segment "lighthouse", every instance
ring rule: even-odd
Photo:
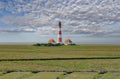
[[[57,43],[62,44],[62,35],[61,26],[61,22],[59,20],[58,29],[58,36]]]

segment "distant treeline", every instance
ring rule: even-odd
[[[66,44],[62,44],[58,43],[56,44],[48,43],[37,43],[33,45],[36,46],[62,46]],[[75,44],[67,44],[70,45],[77,45]]]

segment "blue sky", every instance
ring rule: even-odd
[[[120,39],[120,0],[0,0],[0,38],[8,38],[14,35],[14,36],[13,39],[9,39],[5,41],[1,40],[0,41],[1,42],[14,42],[15,39],[16,43],[18,41],[23,41],[23,39],[19,40],[14,38],[17,38],[17,35],[21,33],[20,37],[22,38],[22,35],[24,38],[26,34],[22,34],[25,33],[26,33],[32,36],[35,33],[39,35],[50,35],[57,34],[57,27],[58,21],[62,21],[62,30],[64,34],[71,34],[73,35],[78,34],[76,35],[87,37],[84,39],[88,39],[89,38],[94,40],[97,42],[101,42],[99,41],[101,40],[95,38],[103,38],[107,40],[113,39],[110,42],[110,43],[115,42]],[[80,41],[78,36],[78,39],[76,39],[79,43]],[[90,42],[90,40],[88,40],[85,42]],[[105,40],[104,40],[100,41],[103,42],[103,44]],[[27,39],[25,40],[29,41],[31,40]],[[32,41],[36,40],[37,39],[33,39]],[[118,43],[120,43],[119,40]],[[6,35],[1,35],[4,34]]]

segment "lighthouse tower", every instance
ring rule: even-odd
[[[58,38],[57,43],[63,44],[62,43],[62,35],[61,26],[61,22],[59,20],[58,28],[59,26],[58,31]]]

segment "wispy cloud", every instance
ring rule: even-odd
[[[36,29],[30,28],[0,28],[0,33],[5,33],[5,32],[9,33],[13,33],[26,32],[36,32]]]
[[[0,21],[4,23],[18,26],[23,27],[36,28],[37,30],[36,29],[37,33],[41,28],[43,33],[43,31],[50,31],[46,29],[50,27],[56,29],[57,23],[60,19],[62,21],[63,25],[63,30],[64,32],[82,34],[99,35],[111,35],[120,34],[120,11],[120,0],[5,0],[1,0],[0,3],[0,14],[4,15],[0,19]],[[113,24],[118,23],[119,28],[116,29],[118,30],[110,29],[110,25],[115,25]],[[7,12],[9,13],[5,15],[4,14],[4,13]],[[52,32],[56,30],[52,30],[51,30]],[[42,28],[45,27],[45,29]]]

